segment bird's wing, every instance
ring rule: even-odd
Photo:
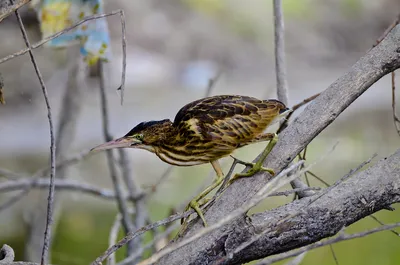
[[[174,124],[182,135],[182,138],[187,139],[190,134],[199,136],[203,139],[214,140],[225,142],[229,145],[233,143],[247,142],[257,135],[261,133],[276,116],[284,109],[286,109],[285,105],[276,100],[260,100],[252,97],[231,95],[225,95],[221,96],[215,96],[197,100],[184,106],[177,114],[174,120]]]

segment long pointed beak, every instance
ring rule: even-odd
[[[127,139],[122,137],[105,143],[95,147],[90,150],[90,152],[102,151],[104,150],[116,148],[125,148],[130,147],[134,144],[135,144],[134,140],[130,139]]]

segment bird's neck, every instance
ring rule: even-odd
[[[160,138],[164,141],[162,142],[169,141],[176,138],[178,134],[178,130],[171,124],[170,124],[165,127],[164,128],[164,129],[163,137]]]
[[[171,141],[171,139],[176,139],[176,138],[178,134],[178,130],[173,126],[172,122],[169,121],[168,123],[165,123],[160,126],[155,133],[156,136],[157,134],[157,138],[152,144],[155,146],[162,146],[167,143]]]

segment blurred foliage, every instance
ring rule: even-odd
[[[341,2],[340,4],[342,12],[348,16],[353,16],[359,14],[363,7],[361,0],[341,0]]]

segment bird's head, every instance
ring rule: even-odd
[[[164,119],[166,120],[144,122],[140,123],[132,129],[124,136],[120,138],[107,142],[96,147],[90,150],[91,152],[104,150],[116,148],[138,148],[147,150],[151,152],[155,152],[154,147],[165,139],[172,126],[172,122],[168,119]]]

